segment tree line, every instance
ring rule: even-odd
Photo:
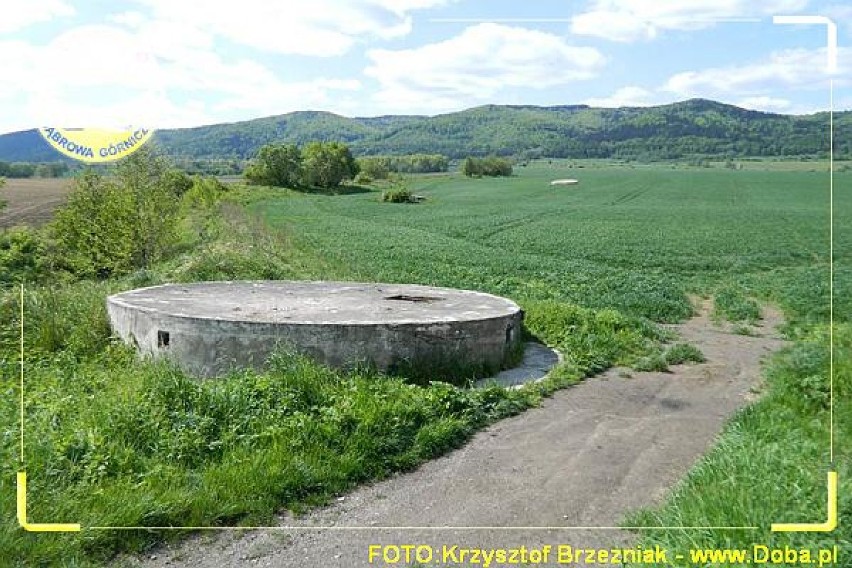
[[[300,148],[294,144],[268,144],[260,148],[254,160],[246,167],[244,175],[247,181],[253,184],[293,188],[319,188],[328,189],[337,187],[344,181],[355,177],[359,171],[359,167],[347,145],[340,142],[327,142],[313,141]]]
[[[178,130],[161,130],[156,135],[165,153],[184,160],[210,160],[208,173],[234,173],[266,143],[306,144],[313,140],[338,140],[344,142],[355,156],[376,157],[391,155],[443,155],[452,160],[493,155],[524,160],[539,158],[613,158],[645,161],[690,159],[699,157],[732,158],[767,156],[828,156],[828,113],[796,116],[763,113],[705,100],[693,100],[655,107],[608,109],[568,106],[549,107],[489,105],[433,117],[399,116],[351,118],[320,112],[300,112],[237,123]],[[0,135],[0,157],[8,161],[46,161],[43,141],[36,131]],[[852,111],[834,114],[834,158],[852,158]],[[404,162],[388,168],[408,166]]]
[[[355,156],[415,155],[443,155],[452,160],[493,155],[525,159],[537,157],[570,158],[613,158],[647,160],[686,159],[698,156],[730,157],[759,156],[819,156],[828,151],[828,117],[826,113],[803,116],[776,115],[752,111],[710,101],[695,100],[654,107],[619,109],[604,109],[581,107],[484,106],[432,117],[394,117],[350,118],[322,113],[296,113],[240,123],[157,133],[163,144],[181,156],[242,158],[254,156],[261,145],[273,142],[305,144],[312,140],[339,140],[345,142]],[[835,117],[835,157],[852,156],[852,112],[836,112]]]
[[[361,172],[373,179],[386,179],[390,173],[423,173],[446,172],[449,167],[449,158],[441,154],[411,154],[409,155],[381,155],[361,157],[357,159]]]
[[[0,161],[0,176],[10,178],[30,178],[34,177],[45,178],[51,178],[62,177],[70,171],[69,164],[62,162],[34,163],[26,162],[6,162]]]
[[[513,172],[513,167],[511,162],[507,159],[494,156],[489,156],[484,158],[468,157],[462,162],[461,171],[465,176],[472,177],[477,177],[488,176],[492,177],[505,176],[511,176]]]

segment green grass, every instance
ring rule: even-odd
[[[714,311],[713,316],[719,320],[724,319],[731,322],[747,322],[754,325],[761,317],[760,307],[754,299],[748,297],[740,290],[730,286],[722,288],[715,293]]]
[[[362,483],[405,469],[457,446],[488,422],[522,411],[557,389],[614,365],[657,370],[702,358],[695,348],[678,343],[652,322],[682,321],[693,313],[687,294],[714,295],[721,318],[753,322],[757,300],[774,302],[785,310],[794,347],[772,363],[765,398],[735,418],[718,444],[660,510],[637,513],[636,520],[649,524],[714,523],[730,524],[821,519],[827,452],[825,325],[828,317],[827,176],[821,172],[696,169],[587,163],[585,168],[529,166],[510,178],[472,180],[454,176],[413,177],[410,189],[429,198],[415,208],[381,204],[378,191],[325,195],[253,188],[237,192],[217,215],[196,215],[184,223],[182,241],[168,261],[116,281],[28,286],[26,426],[31,518],[96,525],[249,524],[270,518],[282,506],[300,510]],[[242,278],[329,278],[433,284],[488,291],[512,297],[525,308],[528,333],[563,352],[565,359],[547,380],[514,392],[500,389],[465,390],[441,382],[419,387],[401,378],[367,372],[339,373],[283,353],[264,372],[245,372],[215,381],[195,382],[171,367],[140,362],[109,337],[103,300],[111,292],[160,282]],[[85,531],[82,535],[37,535],[21,532],[14,523],[14,476],[17,469],[17,300],[14,290],[0,291],[0,366],[4,396],[0,405],[0,509],[6,521],[0,527],[0,566],[98,566],[118,550],[142,550],[162,534]],[[848,393],[850,378],[850,231],[852,194],[838,176],[835,189],[835,315],[842,347],[835,355],[837,392]],[[642,542],[720,546],[769,537],[765,534],[648,532]],[[848,395],[835,410],[839,440],[850,438]],[[837,445],[843,495],[849,495],[848,451]],[[571,175],[582,182],[572,188],[551,188],[548,180]],[[837,538],[848,544],[850,532],[843,524]],[[841,514],[850,515],[848,496],[843,498]]]
[[[665,360],[667,364],[672,365],[682,364],[690,362],[699,363],[704,362],[706,359],[699,349],[692,345],[684,343],[677,343],[669,348],[665,354]]]
[[[763,398],[737,415],[727,426],[718,445],[695,466],[687,477],[676,487],[667,503],[658,509],[639,511],[624,523],[633,526],[759,526],[758,531],[686,530],[657,530],[642,532],[641,544],[648,546],[656,544],[685,554],[690,548],[719,547],[750,548],[752,542],[779,548],[786,546],[805,548],[841,546],[842,562],[847,562],[852,549],[852,532],[845,521],[852,515],[852,470],[849,447],[844,441],[852,438],[852,380],[852,325],[843,325],[836,328],[835,434],[836,450],[833,469],[839,473],[840,528],[833,533],[770,533],[771,523],[786,522],[822,523],[826,518],[826,473],[830,467],[828,452],[828,403],[829,397],[827,327],[819,327],[773,360],[766,373],[767,383]],[[692,566],[686,562],[676,563],[680,566]]]
[[[684,292],[710,292],[727,285],[755,298],[779,303],[797,323],[825,321],[828,303],[828,175],[820,172],[739,171],[642,167],[549,168],[529,166],[512,178],[468,180],[457,176],[415,179],[411,189],[429,199],[417,208],[377,207],[375,193],[335,197],[300,195],[288,200],[262,200],[249,206],[275,227],[286,227],[311,249],[325,251],[334,275],[366,280],[407,281],[480,289],[517,298],[564,300],[589,307],[610,308],[659,321],[678,321],[692,313]],[[848,257],[852,242],[849,231],[835,231],[837,314],[848,319],[852,306]],[[852,218],[852,192],[842,190],[844,180],[836,179],[836,226],[848,226]],[[571,175],[580,179],[578,186],[552,188],[548,180]]]

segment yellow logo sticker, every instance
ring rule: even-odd
[[[143,128],[131,128],[123,130],[115,130],[92,128],[66,128],[44,127],[39,129],[41,134],[53,148],[68,157],[88,163],[101,163],[113,161],[124,158],[144,145],[153,136],[153,131]]]

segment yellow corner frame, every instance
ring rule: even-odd
[[[822,523],[806,524],[808,523],[773,523],[771,526],[771,532],[831,532],[835,530],[838,525],[838,474],[834,471],[829,471],[827,477],[828,486],[827,505],[827,520]]]
[[[68,523],[64,524],[56,523],[47,523],[43,524],[29,523],[27,517],[27,473],[20,470],[17,474],[17,516],[19,525],[25,530],[31,532],[81,532],[81,525]]]

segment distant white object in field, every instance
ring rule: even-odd
[[[575,185],[579,183],[579,180],[573,179],[558,179],[550,182],[550,185],[554,186],[561,185]]]

